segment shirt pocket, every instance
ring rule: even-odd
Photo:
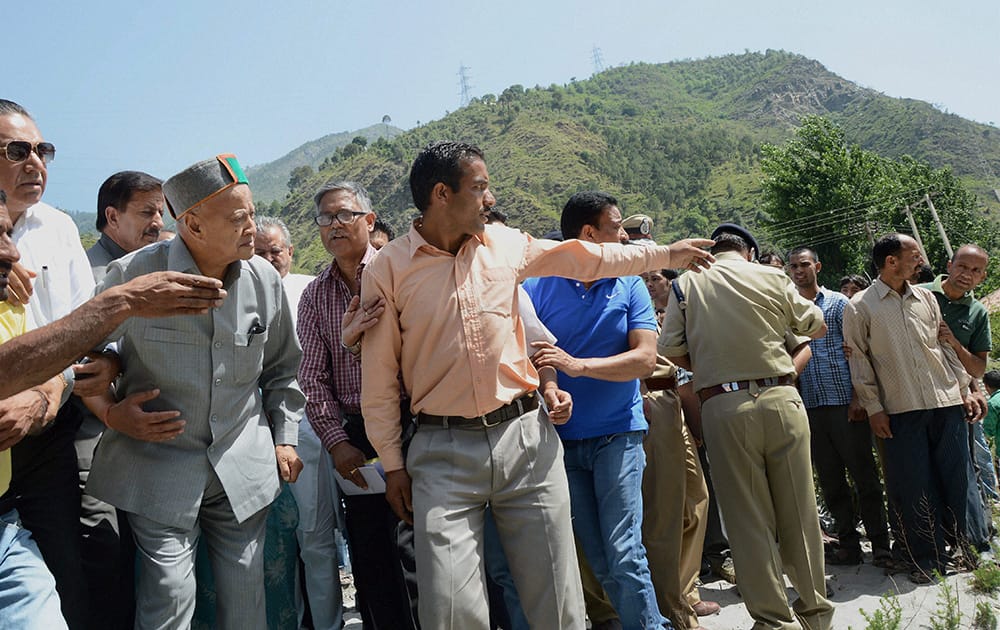
[[[268,332],[266,329],[262,332],[251,335],[244,333],[234,333],[233,377],[237,383],[248,383],[256,381],[262,372],[263,364],[264,347],[267,339]]]
[[[508,267],[483,270],[480,276],[479,296],[482,313],[499,316],[507,319],[511,319],[513,302],[517,284],[514,270]]]
[[[199,336],[191,331],[151,327],[147,327],[142,333],[142,342],[136,344],[134,359],[135,363],[122,366],[129,372],[125,375],[132,379],[133,392],[153,388],[170,389],[179,385],[184,386],[185,379],[197,378],[200,373],[200,360],[196,358],[200,353]]]

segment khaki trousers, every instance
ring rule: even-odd
[[[642,488],[644,510],[642,528],[643,539],[658,605],[661,611],[678,629],[697,628],[700,624],[692,606],[701,601],[695,584],[700,571],[702,550],[707,523],[708,493],[696,446],[683,420],[679,396],[672,390],[648,392],[645,397],[649,427],[644,443],[647,461]]]
[[[411,441],[406,465],[411,476],[420,626],[435,630],[486,630],[489,624],[484,563],[484,511],[489,503],[526,618],[532,628],[583,630],[585,624],[584,606],[572,528],[569,492],[560,439],[549,421],[533,411],[488,429],[421,426]]]
[[[702,410],[704,432],[722,516],[727,524],[739,589],[754,621],[753,629],[828,630],[831,626],[834,608],[825,597],[824,555],[817,512],[810,455],[810,435],[807,415],[797,390],[792,385],[760,388],[753,384],[750,389],[717,395],[704,402]],[[782,576],[783,568],[799,596],[790,609]]]

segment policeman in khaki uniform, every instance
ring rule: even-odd
[[[810,457],[808,419],[793,380],[795,368],[785,345],[785,330],[817,339],[827,332],[821,310],[800,296],[784,272],[750,263],[758,247],[752,236],[739,226],[724,223],[713,234],[716,265],[700,274],[685,274],[676,280],[676,291],[670,296],[658,351],[694,373],[694,385],[702,402],[703,427],[723,518],[734,525],[729,531],[738,584],[756,628],[825,630],[831,627],[834,607],[825,597],[823,548],[817,514]],[[784,568],[799,596],[789,609],[782,574]]]
[[[677,367],[659,352],[653,374],[640,381],[644,411],[649,427],[643,443],[647,463],[642,482],[643,508],[642,532],[658,606],[678,630],[701,628],[698,617],[717,613],[721,608],[716,602],[702,601],[696,585],[707,523],[708,492],[696,445],[684,421],[678,392]],[[629,243],[642,246],[656,244],[651,237],[652,219],[644,215],[633,215],[623,221],[622,226],[629,235]]]

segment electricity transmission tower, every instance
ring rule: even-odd
[[[604,71],[605,67],[602,53],[600,48],[595,45],[592,49],[592,61],[594,69],[594,75]]]
[[[460,64],[458,75],[459,79],[460,99],[460,108],[468,105],[471,99],[471,88],[473,87],[470,81],[470,77],[468,73],[470,68]]]

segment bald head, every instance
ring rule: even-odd
[[[974,244],[964,244],[956,251],[947,266],[948,276],[942,283],[942,287],[951,299],[957,298],[973,290],[985,280],[989,261],[988,253],[982,248]]]

